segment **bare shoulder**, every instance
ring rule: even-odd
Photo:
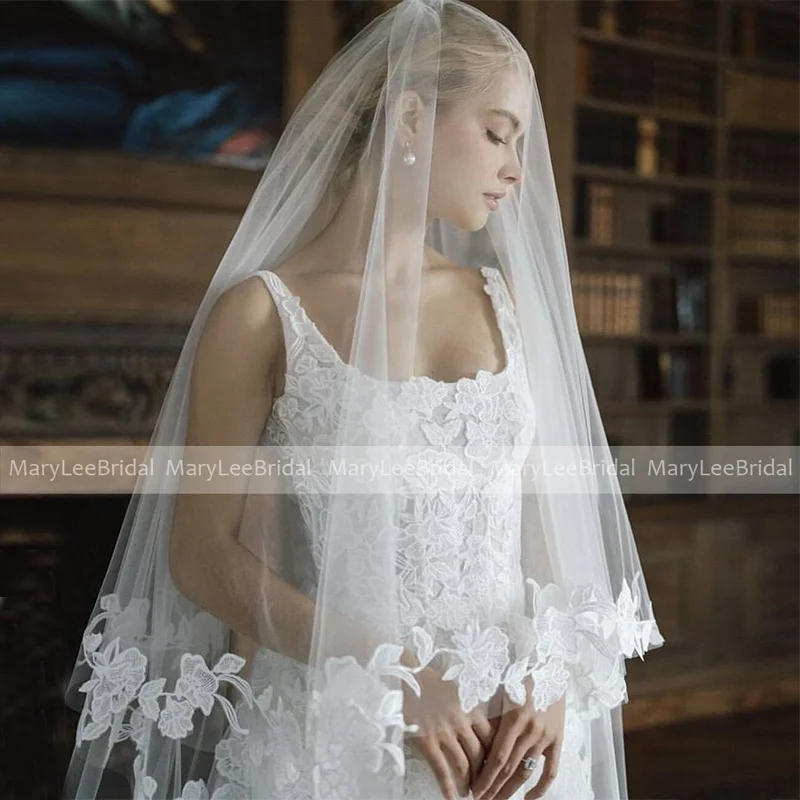
[[[211,314],[219,320],[239,326],[244,330],[263,332],[279,320],[277,309],[263,278],[258,275],[252,275],[222,292],[215,302]]]
[[[279,353],[282,342],[282,329],[278,312],[271,294],[260,275],[253,275],[224,290],[215,301],[209,313],[203,336],[207,341],[224,343],[243,357],[254,358],[260,367],[270,367]]]

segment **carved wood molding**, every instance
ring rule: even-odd
[[[109,325],[0,323],[0,437],[8,441],[23,440],[40,437],[150,436],[188,328],[175,325]]]

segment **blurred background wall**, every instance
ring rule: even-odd
[[[4,0],[0,7],[0,447],[35,443],[45,454],[66,443],[145,446],[188,325],[287,119],[332,55],[372,17],[394,4],[388,0],[39,0]],[[571,256],[573,296],[597,395],[611,446],[720,445],[798,446],[798,4],[790,0],[485,0],[474,4],[506,24],[527,48],[537,71]],[[798,798],[798,493],[758,495],[632,494],[627,500],[666,647],[628,663],[629,701],[624,710],[631,798],[723,799]],[[133,479],[107,494],[0,494],[0,799],[58,798],[77,717],[63,705],[62,692],[124,515]]]

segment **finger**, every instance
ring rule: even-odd
[[[490,788],[501,773],[507,769],[507,762],[517,738],[517,729],[513,723],[506,721],[507,717],[502,717],[501,723],[479,775],[473,786],[473,792],[477,800],[482,800],[482,795]]]
[[[546,741],[542,742],[540,737],[532,735],[527,737],[520,737],[517,741],[508,761],[507,770],[501,770],[501,774],[497,778],[485,796],[485,800],[501,800],[512,796],[514,792],[530,778],[531,772],[522,766],[522,761],[528,754],[536,758],[538,753],[545,747]]]
[[[529,756],[536,758],[545,745],[536,748],[537,741],[534,737],[530,737],[526,745],[525,739],[519,739],[509,759],[509,765],[515,767],[506,782],[492,787],[495,800],[508,800],[531,776],[533,771],[526,769],[523,765],[524,759]]]
[[[495,728],[489,720],[484,716],[480,716],[472,721],[472,729],[482,745],[484,752],[484,756],[489,753],[495,734]]]
[[[438,748],[426,742],[419,749],[425,757],[434,773],[443,795],[448,800],[458,800],[457,792],[451,774],[450,768],[444,755]]]
[[[471,765],[461,743],[454,733],[442,741],[441,746],[447,761],[451,768],[455,784],[459,792],[459,796],[465,796],[469,793]]]
[[[543,750],[543,754],[545,758],[545,763],[539,780],[536,784],[525,796],[525,800],[536,800],[543,797],[557,776],[561,749],[561,740],[557,740]]]
[[[486,752],[481,741],[472,728],[457,733],[458,739],[469,761],[470,767],[469,781],[470,785],[475,781],[481,769]]]

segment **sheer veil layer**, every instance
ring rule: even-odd
[[[67,687],[66,702],[81,714],[64,797],[364,800],[436,796],[431,785],[413,744],[422,731],[411,707],[436,708],[453,694],[462,713],[496,718],[500,694],[543,710],[566,693],[571,743],[558,798],[627,798],[620,707],[626,701],[625,660],[662,644],[582,348],[572,298],[567,255],[541,106],[530,59],[507,28],[461,0],[404,0],[372,21],[332,60],[290,119],[191,324],[150,442],[154,471],[139,478]],[[505,354],[495,369],[468,359],[481,327],[471,304],[439,317],[433,291],[444,274],[451,285],[485,287]],[[195,480],[187,466],[218,460],[261,467]],[[455,330],[466,345],[446,361]]]

